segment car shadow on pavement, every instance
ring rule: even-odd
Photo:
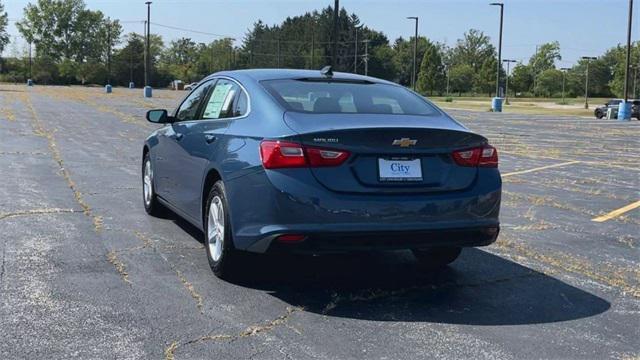
[[[424,269],[418,265],[410,252],[384,252],[365,254],[310,256],[248,256],[243,263],[244,272],[234,282],[239,285],[263,290],[293,306],[303,307],[307,311],[337,317],[382,321],[400,321],[479,325],[514,325],[548,323],[572,320],[593,316],[607,311],[611,304],[603,299],[555,278],[479,249],[465,249],[459,259],[453,265],[438,271]]]
[[[266,292],[293,306],[300,307],[310,312],[337,317],[379,321],[433,322],[439,323],[479,325],[516,325],[549,323],[580,319],[600,314],[610,309],[610,303],[602,298],[543,273],[478,248],[466,248],[456,262],[440,270],[431,270],[421,267],[409,251],[393,251],[316,256],[285,254],[258,255],[245,253],[239,257],[238,272],[232,281],[237,285]],[[199,242],[203,242],[203,233],[176,215],[173,222]]]

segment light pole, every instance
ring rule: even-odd
[[[562,103],[564,106],[565,102],[565,82],[566,72],[570,70],[570,68],[565,68],[567,67],[559,69],[561,70],[563,75],[562,82]]]
[[[368,40],[364,40],[365,46],[365,52],[364,59],[363,57],[365,67],[365,71],[364,75],[367,76],[368,76],[368,63],[369,59],[368,54],[368,48],[369,42],[370,40],[366,39]]]
[[[503,17],[504,3],[495,2],[489,4],[492,6],[500,6],[500,20],[499,33],[498,56],[497,66],[496,83],[496,93],[495,97],[493,101],[492,108],[494,112],[501,112],[502,109],[500,95],[500,72],[502,64],[501,57],[502,40],[503,24]]]
[[[152,4],[151,0],[144,3],[147,5],[146,38],[145,74],[145,80],[144,97],[152,97],[152,89],[150,85],[151,80],[150,77],[151,60],[150,51],[150,5]]]
[[[594,57],[583,56],[581,59],[586,60],[586,68],[585,89],[585,101],[584,108],[587,109],[589,108],[588,103],[588,96],[589,76],[589,67],[590,61],[595,60],[598,58]]]
[[[449,96],[450,80],[449,72],[450,70],[449,64],[447,64],[445,65],[446,71],[446,94],[447,98]]]
[[[510,63],[515,63],[516,61],[517,60],[505,59],[501,61],[507,63],[506,81],[505,90],[505,104],[508,105],[509,105],[508,96],[508,89],[509,79],[510,67]]]
[[[625,73],[624,88],[624,100],[619,106],[618,116],[618,120],[630,120],[631,114],[631,103],[628,102],[629,90],[630,61],[631,47],[632,16],[633,8],[633,0],[629,0],[628,19],[627,37],[626,52]]]
[[[357,73],[358,55],[358,30],[362,28],[362,26],[358,27],[355,27],[355,40],[354,59],[354,73],[358,74]]]
[[[417,53],[418,31],[418,27],[419,19],[418,17],[407,17],[407,19],[410,19],[415,20],[415,27],[414,42],[413,57],[413,61],[411,79],[411,85],[413,90],[415,91],[416,89],[416,75]]]

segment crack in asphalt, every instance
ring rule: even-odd
[[[12,217],[27,216],[45,214],[75,213],[82,212],[77,210],[72,209],[54,208],[41,208],[43,209],[38,209],[24,210],[12,212],[0,213],[0,220]]]
[[[103,220],[101,216],[94,215],[91,208],[85,201],[75,182],[73,181],[69,172],[66,168],[52,132],[47,131],[39,117],[29,96],[24,97],[24,101],[31,113],[32,122],[32,126],[35,134],[44,138],[47,139],[49,149],[54,160],[58,165],[62,175],[70,189],[72,190],[75,200],[80,206],[85,214],[86,215],[92,218],[95,232],[100,232],[103,226]]]
[[[305,310],[301,307],[287,307],[285,313],[265,323],[251,325],[244,330],[234,335],[226,334],[208,335],[181,343],[177,341],[172,341],[170,345],[164,349],[165,360],[174,360],[176,350],[183,347],[209,341],[223,341],[227,340],[231,342],[244,338],[254,336],[271,331],[277,327],[286,324],[289,320],[292,314]]]
[[[178,279],[196,303],[196,306],[200,313],[203,313],[203,303],[204,299],[202,295],[198,292],[190,281],[183,275],[181,271],[164,256],[158,249],[154,244],[152,239],[145,234],[139,231],[134,231],[134,235],[144,244],[137,249],[132,247],[130,250],[134,249],[139,250],[146,248],[151,248],[171,269],[174,272]]]
[[[114,251],[109,251],[107,254],[107,258],[108,262],[112,264],[120,275],[123,280],[124,281],[131,286],[131,282],[128,277],[129,275],[126,269],[126,267],[124,263],[119,259]]]

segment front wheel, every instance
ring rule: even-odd
[[[455,261],[459,256],[461,254],[462,248],[458,247],[435,247],[437,248],[425,249],[413,249],[412,252],[420,264],[428,268],[434,269],[443,267]]]
[[[150,159],[149,153],[146,153],[143,159],[142,168],[143,203],[145,210],[149,215],[156,216],[162,215],[163,207],[159,202],[156,195],[154,186],[153,175],[154,175],[152,165]]]
[[[229,221],[227,201],[224,185],[222,181],[217,181],[210,191],[207,199],[206,214],[204,221],[205,235],[205,245],[208,261],[211,268],[215,275],[221,278],[231,278],[233,271],[233,266],[236,261],[236,251],[232,242],[232,236]]]

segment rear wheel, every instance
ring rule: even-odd
[[[217,277],[224,278],[229,278],[232,276],[234,263],[236,260],[236,251],[233,245],[231,231],[229,223],[228,210],[224,185],[221,181],[217,181],[210,191],[207,201],[205,221],[205,245],[208,261],[212,270]]]
[[[451,263],[456,260],[459,256],[463,248],[457,247],[436,247],[438,248],[424,249],[413,249],[412,251],[414,255],[417,259],[420,265],[424,266],[428,268],[438,268],[443,267]]]
[[[604,116],[603,111],[599,110],[601,109],[596,109],[594,114],[597,119],[602,119]]]

